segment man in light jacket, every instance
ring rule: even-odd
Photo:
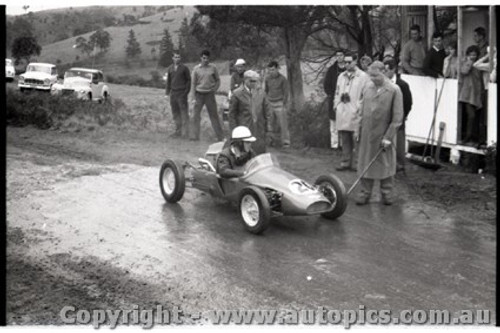
[[[338,171],[351,170],[356,171],[356,161],[355,154],[357,143],[359,124],[360,119],[358,114],[361,96],[364,87],[369,81],[369,76],[357,67],[357,54],[351,54],[344,57],[344,61],[346,65],[346,70],[340,74],[338,78],[334,102],[334,109],[336,113],[336,125],[342,144],[342,152],[340,165],[336,168]]]
[[[391,83],[384,75],[385,66],[381,61],[375,61],[369,68],[368,74],[372,82],[368,83],[363,91],[363,99],[361,105],[361,125],[358,162],[358,173],[363,172],[370,162],[376,156],[380,149],[383,149],[361,180],[361,190],[356,200],[356,204],[363,205],[369,202],[373,186],[375,180],[380,180],[380,189],[382,197],[382,202],[386,205],[390,205],[395,201],[392,196],[393,186],[393,177],[396,172],[396,134],[403,121],[404,114],[402,94],[400,88],[396,85]]]

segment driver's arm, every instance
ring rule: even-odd
[[[244,175],[244,171],[242,170],[235,170],[233,169],[230,161],[229,158],[223,155],[219,155],[218,159],[217,160],[217,172],[221,177],[225,178],[229,178],[240,177]]]

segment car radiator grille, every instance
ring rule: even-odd
[[[24,82],[28,84],[41,85],[45,84],[44,83],[42,80],[32,79],[25,79],[25,81]]]
[[[62,95],[67,96],[74,94],[74,90],[72,89],[63,89],[62,91]]]

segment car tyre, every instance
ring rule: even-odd
[[[345,211],[347,207],[347,193],[345,187],[343,183],[339,178],[331,174],[326,175],[322,175],[316,179],[315,184],[322,193],[334,206],[332,210],[328,212],[322,213],[321,216],[328,219],[335,219],[341,216]]]
[[[166,201],[170,203],[175,203],[182,199],[185,189],[185,179],[184,170],[180,162],[169,159],[162,164],[159,176],[159,180],[161,192]]]
[[[267,198],[263,191],[257,187],[253,186],[249,186],[242,190],[239,195],[238,206],[240,215],[245,228],[250,232],[254,234],[260,234],[267,229],[270,223],[271,215],[271,209]]]

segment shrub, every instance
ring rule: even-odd
[[[307,101],[299,112],[292,112],[289,116],[289,126],[291,138],[293,143],[311,147],[326,148],[330,146],[330,139],[329,120],[327,112],[324,112],[323,103],[318,101],[315,96],[311,96],[311,100]]]
[[[61,96],[53,96],[48,93],[35,91],[27,93],[23,93],[15,89],[9,88],[7,92],[6,115],[6,123],[10,126],[17,126],[21,127],[31,125],[41,129],[56,128],[64,128],[76,123],[80,128],[94,128],[96,124],[103,126],[117,118],[118,113],[121,109],[125,109],[124,103],[118,99],[113,99],[111,103],[100,104]]]

